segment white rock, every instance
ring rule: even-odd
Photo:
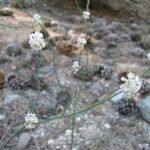
[[[27,133],[22,133],[22,134],[19,139],[17,146],[17,150],[21,150],[25,149],[28,145],[32,137],[31,138],[31,134]]]

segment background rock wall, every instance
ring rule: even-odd
[[[95,10],[102,15],[107,13],[109,15],[114,16],[125,17],[127,18],[131,16],[132,17],[138,17],[141,19],[148,20],[146,21],[150,22],[150,0],[91,0],[90,5],[90,9]],[[75,0],[64,0],[62,1],[58,0],[52,1],[54,0],[49,0],[49,1],[54,3],[58,6],[59,5],[63,7],[69,8],[72,4],[72,7],[75,7]],[[86,0],[78,0],[79,4],[84,8],[86,4]]]

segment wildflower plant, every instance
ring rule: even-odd
[[[74,74],[76,74],[79,70],[80,68],[81,70],[81,66],[80,66],[78,61],[73,62],[73,66],[72,64]]]
[[[77,46],[82,49],[84,49],[84,47],[87,43],[86,39],[84,38],[78,37],[77,42]]]
[[[33,16],[33,20],[35,23],[42,24],[41,16],[38,14],[34,14]]]
[[[88,11],[83,11],[83,13],[82,17],[86,20],[90,19],[90,12]]]
[[[38,51],[43,49],[46,45],[46,44],[43,38],[43,34],[39,32],[35,32],[29,35],[29,43],[31,46],[33,50]]]
[[[71,142],[70,149],[73,149],[74,143],[74,138],[75,118],[76,116],[86,112],[91,109],[96,107],[109,100],[114,96],[122,92],[122,91],[128,96],[126,97],[132,98],[130,97],[135,97],[141,88],[142,84],[142,82],[139,77],[133,74],[134,73],[128,73],[127,78],[123,77],[120,79],[124,82],[120,87],[121,91],[115,92],[113,94],[102,99],[97,99],[95,103],[91,104],[84,108],[79,108],[81,109],[77,111],[78,104],[80,100],[80,95],[83,84],[83,82],[78,79],[75,89],[74,94],[74,101],[70,108],[71,112],[67,114],[54,116],[50,116],[46,119],[41,120],[37,117],[35,109],[36,105],[34,104],[37,102],[33,102],[33,108],[30,113],[29,113],[25,116],[25,120],[21,128],[14,133],[0,148],[0,149],[4,149],[7,145],[15,136],[26,128],[27,129],[34,129],[36,126],[52,120],[64,118],[71,118]],[[52,59],[54,67],[55,75],[58,85],[63,93],[63,91],[64,91],[57,73],[56,60],[56,54],[51,43],[48,39],[44,39],[44,37],[42,33],[38,31],[34,31],[36,32],[30,34],[29,37],[29,43],[34,52],[38,52],[41,56],[41,50],[46,47],[47,42],[48,43],[48,47],[52,50],[53,59]],[[74,74],[75,72],[76,74],[80,68],[81,70],[80,61],[82,53],[82,50],[84,50],[87,43],[86,39],[79,36],[77,40],[77,44],[80,49],[81,47],[81,51],[79,57],[79,63],[78,61],[74,61],[72,66]],[[89,9],[90,0],[87,0],[86,10],[84,11],[81,9],[79,5],[77,0],[75,0],[77,6],[81,12],[81,17],[84,19],[85,35],[87,31],[87,22],[91,15]],[[30,15],[35,23],[41,27],[41,29],[45,30],[42,24],[42,20],[40,15],[36,14],[34,16]],[[38,96],[37,100],[39,100],[40,89],[39,74],[39,70],[41,66],[40,58],[39,57],[38,66],[35,76],[36,75],[37,76],[38,84]],[[88,50],[87,53],[87,57],[86,68],[88,65]],[[53,143],[53,139],[52,141],[49,141],[49,144]]]
[[[38,123],[38,119],[36,115],[37,114],[29,113],[28,113],[25,118],[25,126],[27,129],[31,129],[35,128],[37,123]]]
[[[126,97],[133,98],[134,98],[141,88],[142,86],[142,81],[139,79],[140,78],[132,73],[129,73],[127,76],[127,78],[123,77],[121,79],[124,83],[120,86],[121,90],[128,96]]]

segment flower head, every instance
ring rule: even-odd
[[[83,13],[82,17],[86,20],[88,20],[90,17],[90,12],[88,11],[83,11]]]
[[[128,78],[127,79],[124,77],[121,78],[121,80],[125,83],[120,86],[120,87],[122,91],[126,94],[127,94],[128,97],[131,98],[135,96],[136,96],[136,95],[141,88],[142,84],[142,82],[139,78],[139,77],[134,75],[133,73],[129,73],[127,76]]]
[[[28,113],[25,118],[25,125],[27,129],[31,129],[35,128],[36,124],[38,123],[38,119],[36,115],[37,114],[29,113]]]
[[[83,49],[84,47],[87,43],[86,39],[84,38],[78,37],[77,42],[78,47]]]
[[[43,49],[46,45],[46,44],[43,38],[43,34],[39,32],[36,32],[29,35],[29,43],[34,50],[39,50]]]
[[[36,23],[42,23],[41,16],[38,14],[34,14],[33,17],[33,21]]]
[[[73,62],[73,65],[72,65],[74,73],[77,73],[81,67],[82,66],[80,66],[78,61]]]

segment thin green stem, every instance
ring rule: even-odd
[[[54,67],[55,76],[59,86],[61,90],[62,92],[63,90],[63,88],[59,79],[57,71],[56,60],[55,51],[51,45],[50,46],[50,42],[49,41],[48,45],[51,50],[52,48],[53,59],[52,60]]]
[[[37,66],[36,70],[35,74],[36,72],[35,78],[36,76],[37,84],[37,90],[38,92],[37,99],[34,100],[32,104],[32,111],[35,112],[36,112],[35,107],[37,103],[38,100],[39,102],[39,98],[41,89],[41,87],[40,83],[41,85],[40,80],[39,74],[41,66],[41,51],[39,51],[38,54]],[[35,63],[35,65],[36,65],[36,64]]]
[[[80,81],[79,79],[76,87],[75,96],[75,101],[73,105],[73,115],[75,113],[76,109],[78,103],[80,98],[80,94],[82,86],[82,80],[80,85]],[[73,148],[74,142],[74,134],[75,120],[75,116],[72,116],[72,128],[71,141],[70,150],[74,149]],[[86,70],[88,65],[89,59],[89,54],[87,49],[86,54],[87,57],[86,62]],[[86,6],[87,12],[89,10],[90,0],[87,0],[87,4]],[[79,12],[80,10],[82,14],[82,9],[81,9],[77,0],[76,0],[76,4],[78,9],[79,9]],[[85,24],[85,32],[87,32],[88,24],[87,25],[87,20],[84,20]],[[81,55],[84,48],[83,48],[80,53],[80,58],[81,60]],[[79,87],[78,97],[77,95],[78,85]]]
[[[52,45],[51,47],[51,44],[49,40],[47,40],[48,42],[48,46],[50,50],[51,48],[53,56],[52,60],[54,67],[55,76],[58,84],[61,90],[62,92],[63,90],[63,86],[61,84],[60,80],[58,76],[56,62],[56,56],[55,51],[53,47]],[[45,28],[41,25],[43,24],[39,24],[42,30],[45,31]]]
[[[4,28],[16,28],[23,27],[23,25],[18,26],[14,26],[6,25],[0,23],[0,26]]]
[[[87,0],[86,10],[89,11],[90,0]]]
[[[82,10],[80,6],[79,5],[78,0],[75,0],[75,3],[81,14],[82,14],[83,11]]]

